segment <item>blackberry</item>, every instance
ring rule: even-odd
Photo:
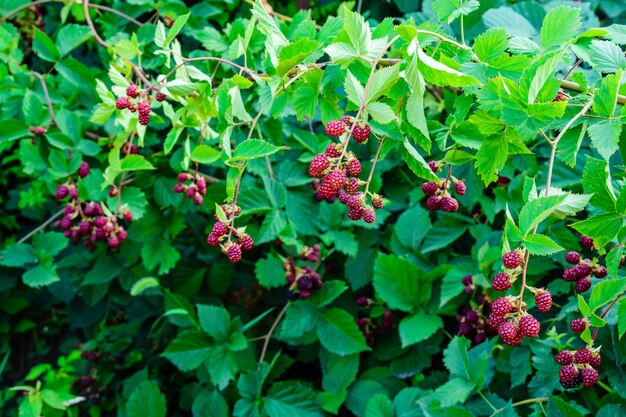
[[[575,271],[578,278],[582,278],[586,277],[590,275],[592,270],[590,266],[584,263],[579,264],[573,267]]]
[[[323,177],[322,182],[322,187],[326,183],[336,192],[345,185],[347,179],[346,174],[342,171],[337,169],[332,171],[328,174]]]
[[[138,119],[140,124],[144,126],[148,125],[150,121],[150,117],[149,115],[143,116],[145,115],[140,115]]]
[[[578,278],[578,273],[574,266],[573,268],[568,268],[563,271],[562,277],[564,281],[568,282],[572,282],[577,280]]]
[[[512,308],[512,307],[508,299],[504,297],[502,297],[497,299],[491,304],[492,313],[499,316],[504,316],[510,312]]]
[[[466,186],[463,181],[459,181],[454,184],[454,190],[457,195],[462,196],[466,193]]]
[[[570,321],[570,329],[576,333],[580,333],[584,331],[587,327],[587,321],[581,318],[577,318]]]
[[[340,203],[343,204],[347,204],[348,200],[350,199],[350,195],[344,190],[346,189],[340,189],[337,194],[337,197]]]
[[[574,355],[572,351],[566,350],[564,350],[559,352],[556,356],[556,362],[561,365],[568,365],[572,364],[574,357]]]
[[[521,341],[520,335],[521,337],[520,331],[516,325],[512,322],[503,322],[498,329],[498,333],[501,338],[506,345],[513,346],[519,344]]]
[[[287,293],[287,298],[292,301],[296,300],[298,298],[298,294],[294,291],[292,290],[288,290]]]
[[[366,142],[371,132],[370,126],[367,124],[356,124],[353,129],[352,134],[353,138],[358,142],[361,143]]]
[[[547,312],[551,309],[552,303],[552,298],[551,293],[543,289],[541,289],[536,292],[534,299],[536,305],[540,312]]]
[[[182,183],[187,181],[191,179],[191,175],[185,172],[182,172],[177,175],[177,181],[181,182]]]
[[[316,197],[319,201],[330,198],[334,197],[337,193],[337,190],[334,189],[331,184],[328,183],[323,181],[317,193],[316,192]]]
[[[79,222],[79,230],[82,235],[87,235],[90,233],[91,229],[91,223],[88,221],[84,221],[86,220]]]
[[[441,207],[441,202],[442,198],[441,197],[436,195],[431,195],[433,196],[429,196],[426,202],[426,205],[428,209],[432,211],[439,210]]]
[[[436,161],[430,161],[429,160],[428,165],[433,173],[439,172],[440,168]]]
[[[221,237],[221,236],[225,235],[228,230],[228,227],[223,223],[219,221],[213,225],[211,233],[217,237]]]
[[[325,155],[329,157],[330,158],[337,158],[341,156],[343,150],[343,146],[341,144],[331,143],[326,147],[325,151]]]
[[[502,256],[502,260],[505,267],[509,269],[515,269],[521,265],[522,261],[522,259],[520,255],[517,251],[513,251],[506,253]]]
[[[321,178],[324,172],[329,166],[329,162],[325,154],[319,154],[314,157],[309,166],[308,172],[309,176],[316,178]]]
[[[591,285],[591,281],[587,278],[581,278],[583,279],[579,279],[576,283],[576,292],[581,293],[585,292],[590,289]]]
[[[589,363],[592,367],[596,369],[600,367],[601,363],[601,357],[599,353],[592,353],[592,357],[590,363]]]
[[[376,212],[371,209],[365,209],[362,214],[363,219],[365,222],[366,223],[371,223],[375,222],[376,218]]]
[[[350,209],[355,210],[362,209],[362,204],[361,197],[360,193],[355,195],[349,196],[346,202],[346,204]]]
[[[329,121],[325,127],[325,132],[329,135],[333,137],[340,137],[345,131],[345,126],[341,121],[335,120],[331,120],[333,121]]]
[[[83,161],[80,165],[77,172],[80,178],[84,178],[89,174],[90,170],[88,163]]]
[[[118,236],[110,236],[107,241],[109,247],[113,248],[118,247],[120,243],[118,238],[116,237]]]
[[[297,282],[298,284],[298,289],[302,291],[303,290],[311,290],[313,287],[313,283],[309,277],[305,275],[300,277]]]
[[[598,380],[598,373],[595,369],[591,368],[586,368],[581,371],[582,381],[583,385],[586,387],[590,387],[596,384]]]
[[[358,298],[357,297],[356,304],[359,306],[365,307],[369,306],[370,302],[370,299],[366,297],[363,296]]]
[[[469,274],[464,276],[463,276],[461,281],[464,286],[468,286],[473,284],[473,275]]]
[[[193,198],[193,200],[194,204],[198,206],[202,205],[203,201],[203,199],[202,195],[198,194],[196,194]]]
[[[70,198],[70,199],[74,200],[78,198],[78,191],[76,187],[73,186],[69,186],[71,187],[68,187],[68,194]]]
[[[129,211],[131,210],[125,210],[122,215],[125,221],[128,222],[132,222],[133,218],[132,213]]]
[[[196,194],[196,188],[193,186],[188,186],[185,191],[185,195],[189,198],[193,198]]]
[[[581,235],[580,240],[581,245],[589,249],[593,249],[594,247],[594,242],[593,238],[585,236],[586,235]]]
[[[497,331],[501,324],[505,322],[504,316],[499,315],[492,312],[489,316],[488,319],[488,324],[489,328],[495,331]]]
[[[232,244],[227,248],[226,253],[227,256],[230,261],[230,262],[235,263],[239,262],[241,260],[242,254],[241,247],[237,244]]]
[[[433,181],[429,181],[422,184],[421,188],[425,195],[434,195],[439,189],[439,185]]]
[[[575,380],[578,375],[578,370],[572,365],[566,365],[561,368],[561,369],[559,373],[559,377],[561,381],[566,382],[571,382]]]
[[[128,96],[132,98],[137,98],[138,94],[138,86],[134,84],[132,84],[127,87],[126,92],[127,96]]]
[[[607,276],[608,275],[608,271],[607,268],[601,265],[595,265],[592,271],[594,276],[597,278],[603,278]]]
[[[303,299],[307,299],[309,298],[311,294],[310,290],[299,290],[299,294],[298,292],[299,298]]]
[[[578,252],[570,251],[572,252],[568,252],[565,257],[566,262],[573,265],[578,264],[580,260],[580,255]]]
[[[580,386],[582,382],[582,377],[579,373],[579,375],[577,375],[573,381],[566,381],[560,380],[560,383],[563,388],[568,389],[572,389],[576,388]]]
[[[347,115],[346,115],[341,118],[341,122],[348,128],[351,128],[355,121],[354,117]]]
[[[218,246],[219,244],[219,237],[212,233],[210,233],[207,238],[207,244],[211,246]]]
[[[383,199],[380,195],[376,194],[373,194],[371,198],[371,202],[372,206],[376,209],[380,209],[383,207],[384,203]]]
[[[117,231],[116,235],[120,242],[124,241],[127,237],[127,232],[125,229],[121,228]]]
[[[139,102],[137,106],[139,115],[142,116],[149,116],[151,107],[150,108],[150,104],[147,102]]]
[[[355,177],[361,174],[362,170],[361,162],[357,159],[353,159],[347,164],[346,169],[347,174],[348,174]]]
[[[56,198],[60,200],[61,199],[65,198],[69,193],[69,191],[68,187],[64,184],[61,184],[57,186],[55,194]]]
[[[243,250],[248,251],[252,250],[254,243],[254,242],[250,235],[246,234],[242,235],[238,237],[238,242]]]
[[[363,211],[365,211],[361,208],[357,208],[359,209],[350,209],[348,212],[348,218],[354,221],[356,221],[362,218],[363,216]]]
[[[180,183],[176,183],[174,187],[174,192],[177,193],[181,193],[185,192],[185,185]]]
[[[519,323],[519,327],[521,332],[523,336],[533,338],[539,334],[540,330],[540,324],[536,318],[531,315],[525,315],[520,319]]]
[[[359,185],[359,181],[358,179],[354,177],[350,177],[347,181],[345,186],[344,186],[346,193],[350,194],[351,195],[358,193]],[[377,195],[373,195],[372,198],[372,203],[374,206],[374,197]]]
[[[120,97],[116,99],[116,101],[115,105],[118,110],[122,110],[128,108],[130,108],[131,105],[127,97]]]
[[[584,348],[577,350],[574,355],[574,360],[572,361],[576,364],[587,364],[591,362],[592,358],[592,353],[588,349]]]
[[[155,97],[158,102],[162,102],[162,101],[166,100],[166,96],[162,93],[159,91],[158,91],[155,96]]]
[[[494,276],[492,283],[492,288],[497,291],[505,291],[509,289],[512,285],[510,281],[509,276],[508,274],[504,272],[500,272]]]

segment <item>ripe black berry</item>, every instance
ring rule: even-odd
[[[561,379],[560,382],[563,388],[568,389],[572,389],[576,388],[580,386],[582,382],[582,377],[579,373],[573,381],[565,381]]]
[[[572,282],[577,280],[578,278],[578,273],[576,268],[574,267],[571,268],[569,268],[565,269],[562,275],[564,281],[568,282]]]

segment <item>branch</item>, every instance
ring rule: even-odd
[[[274,332],[277,326],[285,314],[287,309],[290,305],[290,302],[287,302],[277,317],[274,321],[270,329],[267,334],[263,338],[265,339],[264,342],[259,360],[259,362],[263,362],[266,354],[270,339]]]
[[[49,111],[50,117],[53,124],[60,130],[61,130],[56,120],[53,108],[47,87],[45,81],[43,77],[40,73],[33,71],[33,74],[40,80],[43,90],[43,91]]]
[[[49,224],[64,213],[64,209],[61,209],[61,210],[54,214],[40,225],[36,228],[20,239],[17,243],[23,243],[26,241],[35,234],[40,231],[44,229]]]

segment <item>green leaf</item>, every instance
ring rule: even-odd
[[[621,340],[622,335],[623,336],[626,331],[626,298],[625,298],[623,299],[622,299],[618,302],[617,317],[619,336]]]
[[[0,265],[11,267],[21,267],[29,263],[33,263],[37,261],[37,259],[34,251],[30,245],[22,243],[15,243],[10,246],[1,252]]]
[[[415,251],[419,246],[421,242],[429,233],[431,226],[430,220],[428,214],[425,209],[418,205],[403,212],[399,217],[394,227],[394,233],[399,242],[403,245]]]
[[[610,302],[615,298],[626,291],[626,278],[619,279],[606,279],[593,285],[589,301],[589,306],[593,312]]]
[[[44,264],[38,265],[26,271],[22,277],[24,284],[30,287],[37,288],[49,285],[54,283],[60,281],[55,269],[51,262],[47,262]]]
[[[348,100],[357,106],[361,106],[363,102],[365,94],[363,86],[361,84],[353,74],[348,70],[346,76],[344,87],[346,94]]]
[[[55,44],[61,56],[64,56],[80,45],[91,37],[89,27],[75,24],[66,24],[62,26],[57,35]]]
[[[209,305],[198,305],[198,316],[202,329],[209,334],[217,343],[227,343],[231,321],[229,312],[225,308]]]
[[[281,331],[280,335],[282,339],[299,338],[315,329],[319,318],[318,313],[314,306],[308,302],[298,300],[290,304],[287,310],[281,326]]]
[[[319,45],[318,41],[305,38],[301,38],[295,42],[285,46],[279,51],[279,63],[276,69],[277,74],[282,77],[290,71],[294,67],[299,64],[316,51]]]
[[[212,349],[211,355],[205,365],[211,376],[211,380],[219,389],[223,389],[227,387],[230,381],[234,379],[238,369],[236,357],[234,353],[225,345],[220,345]]]
[[[383,124],[387,124],[395,120],[396,116],[390,106],[384,103],[378,102],[372,102],[367,105],[365,109],[376,122]]]
[[[392,66],[383,68],[374,72],[369,85],[370,85],[365,103],[371,103],[373,102],[382,96],[388,93],[391,88],[399,80],[399,65],[394,65]]]
[[[231,162],[239,160],[244,161],[263,157],[271,155],[279,151],[281,148],[263,140],[255,139],[248,139],[236,146]]]
[[[374,276],[373,283],[377,293],[391,308],[409,312],[413,312],[417,306],[427,301],[430,295],[424,286],[420,290],[420,281],[419,277],[423,275],[417,266],[410,262],[402,258],[392,255],[379,254],[374,265]]]
[[[529,234],[524,240],[524,247],[528,250],[531,255],[546,256],[551,255],[560,251],[564,249],[550,238],[548,236],[540,234]]]
[[[589,60],[595,70],[600,73],[614,73],[626,68],[626,59],[623,52],[619,46],[609,41],[596,40],[592,40],[589,52]]]
[[[440,386],[435,390],[435,394],[442,407],[449,407],[456,404],[465,402],[465,401],[475,388],[475,384],[463,378],[454,378]]]
[[[385,395],[381,394],[376,394],[368,401],[366,410],[365,417],[394,417],[394,413],[392,404],[390,400]]]
[[[502,55],[508,46],[508,35],[505,29],[501,28],[491,28],[476,37],[473,46],[474,51],[478,57],[482,62],[489,63]]]
[[[141,257],[143,261],[143,265],[151,272],[159,264],[158,275],[167,273],[170,269],[174,267],[180,258],[180,253],[171,244],[169,240],[160,237],[144,243],[141,249]]]
[[[338,308],[333,308],[322,314],[318,323],[317,329],[317,333],[321,343],[329,352],[341,355],[348,355],[364,351],[369,350],[366,344],[363,335],[357,326],[352,316],[345,311]]]
[[[461,16],[464,16],[478,9],[480,5],[478,0],[435,0],[432,4],[432,8],[437,14],[440,21],[445,22],[449,24]]]
[[[121,169],[124,173],[126,171],[149,170],[157,169],[141,155],[128,155],[122,159],[121,164]]]
[[[467,87],[480,84],[480,83],[477,79],[470,75],[465,74],[438,61],[429,56],[418,47],[417,52],[419,61],[418,66],[420,72],[426,80],[435,85],[449,87]]]
[[[168,49],[169,45],[174,39],[178,34],[186,23],[191,13],[186,13],[188,14],[182,15],[177,17],[168,32],[162,47],[164,49]]]
[[[132,392],[126,404],[126,413],[128,417],[165,417],[167,412],[165,396],[161,393],[155,382],[151,381],[142,381]]]
[[[50,38],[42,31],[35,27],[34,30],[33,49],[38,56],[47,61],[54,62],[60,60],[61,56],[59,51]]]
[[[346,43],[340,42],[336,42],[324,48],[324,52],[326,52],[330,57],[332,61],[338,64],[346,65],[349,64],[357,58],[358,54],[356,50],[353,46]]]
[[[596,238],[601,238],[607,240],[607,241],[612,239],[617,235],[623,224],[623,217],[614,213],[608,213],[591,217],[586,220],[574,223],[570,226],[582,234]]]
[[[218,391],[203,391],[195,397],[192,406],[192,411],[193,417],[229,417],[228,405],[222,396]]]
[[[599,90],[594,94],[593,101],[593,108],[594,112],[601,116],[608,117],[608,118],[613,117],[617,104],[616,100],[623,76],[623,72],[621,71],[615,74],[608,75],[603,79]]]
[[[323,417],[324,415],[318,404],[316,393],[309,388],[297,382],[277,382],[272,384],[265,399],[264,410],[271,417]]]
[[[399,324],[399,332],[403,348],[423,341],[429,338],[437,332],[437,330],[443,327],[443,321],[439,316],[421,312],[419,312],[413,315],[405,317]]]
[[[216,161],[221,158],[221,153],[213,147],[204,144],[200,144],[194,148],[191,155],[191,159],[202,164],[210,164]]]
[[[255,267],[255,273],[260,285],[267,288],[275,288],[285,286],[285,272],[283,268],[283,263],[275,254],[271,254],[266,258],[262,258],[257,261]]]
[[[567,195],[553,195],[555,196],[540,197],[534,200],[530,201],[521,208],[519,219],[519,227],[523,235],[526,236],[540,223],[552,214],[565,199]]]
[[[344,29],[357,53],[357,56],[367,56],[371,45],[371,31],[368,23],[365,21],[363,16],[358,13],[350,11],[346,9],[344,17]]]
[[[455,336],[450,342],[444,352],[444,359],[443,359],[445,367],[450,371],[451,375],[459,377],[467,380],[471,379],[471,367],[468,352],[470,343],[469,339],[463,337]]]
[[[29,135],[28,127],[23,121],[9,119],[5,119],[0,121],[0,144],[11,141],[26,137]]]
[[[616,197],[611,183],[609,170],[607,162],[595,158],[587,157],[587,161],[583,170],[583,174],[582,178],[584,191],[587,194],[593,194],[590,201],[592,205],[606,211],[611,212],[615,210]]]
[[[470,225],[467,220],[460,217],[452,216],[444,216],[435,222],[425,239],[422,246],[422,252],[425,253],[431,252],[447,246],[462,236],[468,229]]]
[[[542,63],[537,67],[532,69],[531,76],[532,76],[530,84],[528,88],[528,99],[527,103],[531,104],[535,102],[543,87],[553,77],[557,67],[562,58],[564,52],[563,50],[550,55],[537,62]]]
[[[547,411],[547,415],[553,417],[583,417],[583,413],[582,413],[575,407],[571,405],[564,400],[551,394],[548,398]]]
[[[208,359],[211,353],[211,346],[210,339],[204,335],[194,331],[190,331],[181,333],[173,340],[161,355],[171,361],[176,367],[185,372],[198,368],[204,361]]]
[[[343,356],[332,354],[322,350],[320,353],[320,360],[323,372],[322,386],[325,391],[338,392],[349,387],[354,381],[359,369],[359,354]]]
[[[618,150],[619,146],[620,135],[622,130],[622,122],[619,120],[604,120],[594,124],[589,125],[587,130],[591,139],[592,144],[603,158],[608,161],[613,154]]]
[[[582,26],[581,13],[581,9],[565,6],[561,6],[552,9],[547,13],[543,21],[540,34],[541,44],[544,49],[549,49],[558,46],[566,42],[572,41]]]
[[[430,181],[438,181],[438,177],[434,174],[424,159],[408,140],[403,141],[404,148],[402,152],[403,158],[411,170],[416,175],[420,178]]]
[[[143,292],[147,289],[151,288],[160,287],[160,285],[157,279],[152,277],[147,277],[139,280],[135,282],[131,288],[130,292],[131,296],[137,296]]]
[[[505,166],[508,155],[508,142],[504,137],[490,136],[485,139],[476,155],[476,161],[475,166],[485,185],[487,185],[498,179],[496,174]]]

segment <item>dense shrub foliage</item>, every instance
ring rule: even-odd
[[[624,259],[626,199],[624,188],[626,92],[626,27],[619,24],[626,11],[622,2],[468,0],[394,1],[388,4],[293,2],[272,7],[264,1],[41,1],[5,0],[0,7],[0,111],[0,220],[3,241],[0,245],[0,382],[0,404],[7,415],[162,417],[166,416],[309,417],[332,415],[367,417],[470,416],[626,416],[626,370],[624,366],[626,314]]]

